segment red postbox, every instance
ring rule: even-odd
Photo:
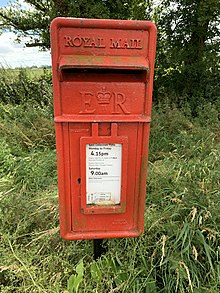
[[[51,35],[55,121],[57,154],[61,236],[65,239],[71,240],[78,239],[91,239],[138,236],[143,232],[144,222],[144,211],[146,191],[146,180],[149,134],[149,129],[151,118],[152,92],[156,37],[156,28],[154,24],[148,21],[94,20],[84,19],[56,18],[51,25]]]

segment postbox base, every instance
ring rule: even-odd
[[[124,238],[137,237],[139,236],[144,232],[141,230],[137,231],[113,231],[104,233],[102,232],[104,231],[100,232],[95,231],[94,233],[92,232],[84,233],[86,232],[80,233],[73,233],[61,234],[61,237],[66,240],[88,240],[97,239],[116,238]]]

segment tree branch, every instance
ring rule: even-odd
[[[46,43],[42,42],[36,42],[32,43],[25,43],[25,46],[28,47],[44,47],[42,46],[46,47],[48,45]]]

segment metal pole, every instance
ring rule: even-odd
[[[107,250],[105,245],[103,245],[103,239],[95,239],[93,240],[94,254],[94,260],[97,260],[104,252],[105,254]]]

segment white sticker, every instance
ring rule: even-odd
[[[120,203],[121,187],[121,175],[122,153],[122,144],[87,144],[86,147],[86,204],[105,205],[114,205]]]

